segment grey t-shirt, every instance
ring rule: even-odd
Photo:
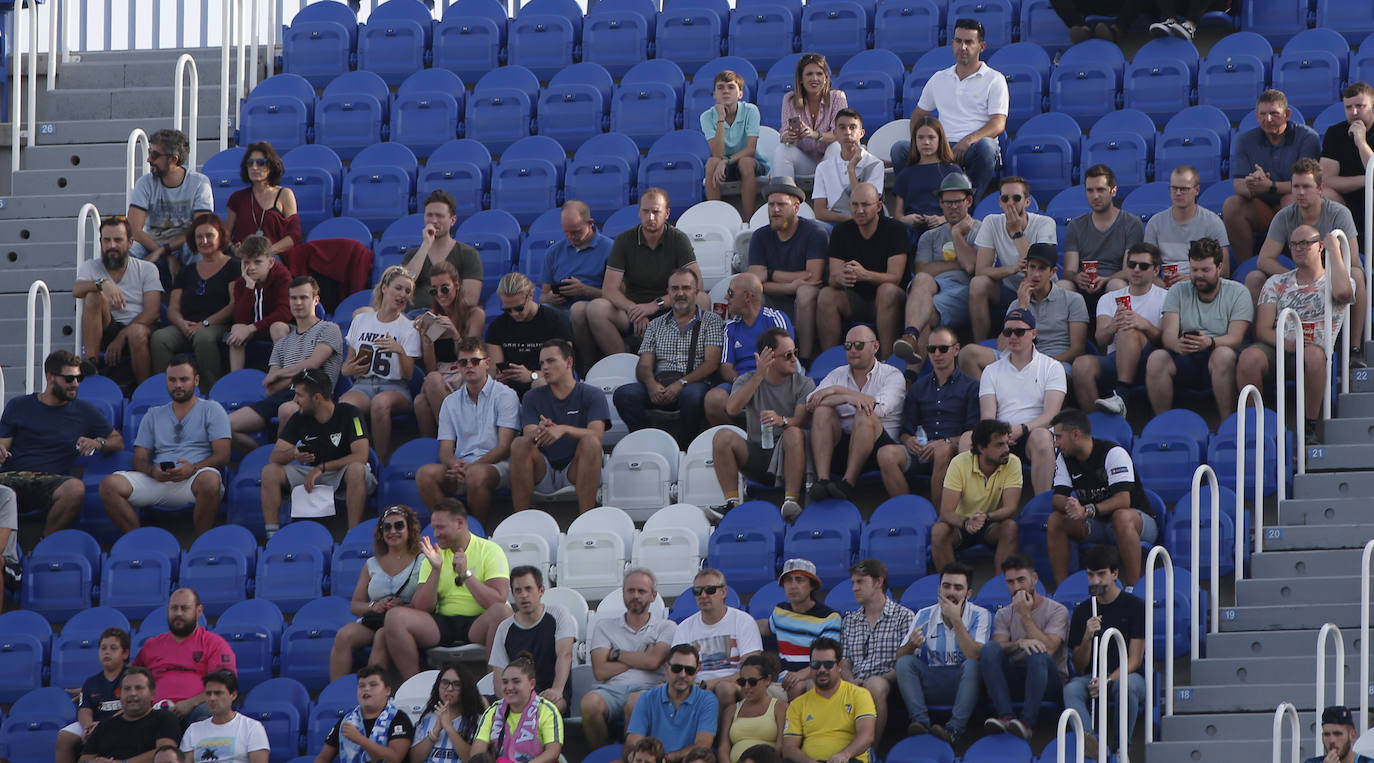
[[[1241,283],[1223,277],[1220,281],[1220,293],[1210,302],[1203,302],[1198,299],[1196,291],[1191,280],[1181,282],[1170,288],[1164,302],[1163,313],[1176,313],[1179,317],[1179,331],[1184,333],[1194,330],[1199,330],[1211,337],[1226,335],[1231,320],[1254,321],[1254,307],[1248,289]]]
[[[617,648],[623,651],[645,651],[658,643],[672,645],[676,630],[676,623],[668,619],[651,617],[644,627],[636,631],[631,629],[621,614],[613,618],[607,617],[596,618],[588,644],[588,651],[604,648],[608,649]],[[600,684],[609,686],[641,686],[662,684],[667,667],[661,666],[656,670],[630,668]]]
[[[301,362],[310,356],[318,344],[328,344],[334,351],[321,367],[333,384],[337,385],[344,353],[342,333],[337,323],[321,320],[305,332],[298,332],[293,322],[293,330],[274,344],[269,360],[269,366],[277,368],[285,368]]]
[[[133,257],[128,257],[124,275],[116,285],[125,298],[125,306],[120,309],[111,308],[111,315],[116,322],[127,325],[141,314],[145,306],[144,296],[146,292],[153,291],[161,293],[163,291],[156,265]],[[101,258],[82,260],[77,270],[76,280],[93,281],[111,278]]]
[[[1194,215],[1187,223],[1181,225],[1172,218],[1172,209],[1166,209],[1152,216],[1145,227],[1144,240],[1159,247],[1162,253],[1161,263],[1166,264],[1178,264],[1182,270],[1186,270],[1188,259],[1187,253],[1191,242],[1204,238],[1212,238],[1223,246],[1230,246],[1223,222],[1217,214],[1199,205]]]
[[[174,188],[166,187],[153,173],[145,174],[135,183],[130,202],[130,207],[146,210],[145,231],[160,244],[164,244],[184,234],[197,212],[213,212],[214,202],[210,183],[207,177],[199,172],[187,171],[182,183]]]
[[[952,241],[951,227],[946,223],[929,230],[922,234],[917,244],[915,262],[955,262],[958,257]],[[937,279],[957,283],[968,284],[971,279],[970,274],[962,268],[956,268],[939,273]],[[981,222],[975,219],[966,239],[970,247],[976,249],[976,242]]]
[[[1005,227],[1005,214],[995,213],[987,216],[976,237],[975,246],[979,248],[988,247],[995,251],[995,266],[1003,267],[1015,264],[1020,261],[1020,254]],[[1030,244],[1041,243],[1057,244],[1057,229],[1053,218],[1029,211],[1025,236]]]
[[[1070,322],[1082,322],[1086,324],[1090,319],[1083,296],[1076,292],[1070,292],[1051,282],[1051,288],[1045,299],[1038,301],[1032,299],[1030,309],[1036,320],[1037,332],[1035,346],[1038,351],[1046,355],[1055,356],[1070,349]],[[1008,311],[1017,307],[1017,303],[1013,302]]]
[[[1065,235],[1064,252],[1077,251],[1079,263],[1086,261],[1097,261],[1099,277],[1109,276],[1121,271],[1125,252],[1127,248],[1144,240],[1143,224],[1135,214],[1119,212],[1115,221],[1105,232],[1099,230],[1092,220],[1092,212],[1072,219],[1068,224]]]
[[[762,410],[771,410],[783,416],[791,415],[797,405],[805,401],[808,396],[817,386],[814,380],[798,372],[793,375],[780,384],[775,385],[763,380],[746,407],[746,418],[749,441],[756,444],[761,442],[760,414]],[[743,386],[754,373],[750,372],[740,375],[732,385],[736,388]]]
[[[1323,237],[1338,229],[1344,232],[1352,244],[1357,240],[1358,233],[1351,212],[1347,206],[1322,198],[1320,213],[1315,227]],[[1273,218],[1266,237],[1278,243],[1283,251],[1287,251],[1292,232],[1301,225],[1301,213],[1296,204],[1291,204],[1278,211]]]

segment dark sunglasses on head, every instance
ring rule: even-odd
[[[698,667],[681,664],[670,663],[669,666],[670,670],[674,673],[685,673],[689,676],[695,675],[698,671]]]
[[[1016,202],[1017,203],[1021,202],[1025,197],[1021,194],[1003,194],[999,197],[1002,203]]]
[[[929,353],[942,354],[948,352],[952,349],[953,345],[928,345],[927,349]]]
[[[862,340],[858,341],[847,341],[842,344],[843,348],[847,350],[862,350],[870,342],[867,340]]]
[[[714,595],[719,591],[723,589],[724,585],[705,585],[703,586],[694,586],[692,589],[694,596],[709,595]]]
[[[810,667],[814,670],[832,670],[837,664],[837,660],[812,660],[810,663]]]
[[[745,678],[741,677],[736,679],[737,685],[742,688],[746,686],[754,687],[764,679],[757,677]]]
[[[383,531],[402,530],[406,529],[407,524],[403,519],[402,521],[388,522],[382,524]]]
[[[433,286],[429,287],[428,292],[432,297],[440,293],[447,295],[452,291],[452,285],[448,284],[444,284],[439,286]]]
[[[1004,337],[1009,337],[1013,336],[1020,337],[1024,336],[1031,329],[1025,328],[1004,328],[1000,334]]]
[[[1150,261],[1128,261],[1125,265],[1129,268],[1140,270],[1146,270],[1151,268],[1155,265]]]
[[[266,158],[257,157],[253,158],[249,158],[245,160],[245,164],[250,167],[266,167],[269,163]]]
[[[463,358],[459,357],[455,362],[460,366],[477,366],[487,358],[484,357],[475,357]]]
[[[101,219],[102,226],[113,224],[123,223],[127,221],[126,217],[122,215],[110,215]]]

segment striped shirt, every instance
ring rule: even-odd
[[[919,654],[928,666],[936,667],[961,665],[967,658],[961,651],[955,631],[946,625],[941,614],[939,603],[920,609],[915,616],[916,626],[924,631],[925,640]],[[963,610],[962,621],[973,640],[979,643],[985,643],[990,639],[993,617],[988,610],[970,602],[966,602]]]
[[[809,666],[811,644],[818,638],[827,637],[838,640],[841,636],[842,614],[818,602],[804,613],[795,612],[790,603],[784,602],[775,606],[769,618],[769,626],[778,643],[778,652],[784,672],[803,670]]]
[[[842,620],[842,641],[843,653],[850,662],[855,682],[861,682],[871,676],[884,674],[895,669],[897,651],[906,643],[913,626],[915,615],[911,610],[887,597],[877,624],[870,624],[863,608],[846,613]]]

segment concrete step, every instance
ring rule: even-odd
[[[1279,529],[1287,530],[1298,526],[1341,525],[1363,524],[1370,519],[1367,499],[1354,497],[1313,497],[1309,498],[1287,498],[1278,507],[1278,515]],[[1266,549],[1270,545],[1266,537]]]
[[[1272,731],[1272,712],[1266,713],[1225,713],[1201,715],[1174,715],[1161,717],[1161,740],[1170,740],[1192,739],[1202,741],[1252,740],[1268,738]],[[1316,725],[1315,717],[1310,714],[1306,716],[1300,715],[1300,724],[1304,742],[1310,744]]]
[[[1191,686],[1175,687],[1175,714],[1262,712],[1271,713],[1282,702],[1292,702],[1298,711],[1311,711],[1315,709],[1315,696],[1311,674],[1306,681],[1290,684],[1260,683],[1247,685],[1243,691],[1238,691],[1235,686]],[[1345,693],[1346,698],[1359,698],[1357,684],[1347,682]],[[1240,761],[1244,758],[1227,756],[1202,758],[1208,761]],[[1329,687],[1328,702],[1334,691],[1334,687]]]
[[[122,170],[126,165],[127,131],[119,140],[101,143],[45,145],[37,145],[24,149],[23,170],[64,170],[76,168],[116,168]],[[198,161],[202,163],[219,150],[218,141],[201,139],[198,143]],[[8,151],[3,152],[4,166],[8,167]]]
[[[1271,739],[1267,735],[1262,738],[1246,739],[1230,739],[1199,741],[1157,741],[1147,746],[1145,752],[1145,763],[1181,763],[1186,761],[1229,762],[1270,760],[1272,755]]]
[[[39,137],[35,145],[53,145],[99,143],[108,143],[126,140],[133,129],[140,128],[149,134],[158,129],[173,128],[170,106],[157,116],[148,116],[99,120],[95,119],[72,121],[43,119],[38,122]],[[198,121],[198,141],[219,137],[218,106],[212,112],[201,111]],[[5,123],[0,126],[0,144],[10,145],[10,123]],[[233,128],[233,116],[231,112],[231,131]]]
[[[1374,392],[1350,392],[1339,396],[1337,409],[1342,417],[1374,417]]]
[[[117,209],[120,214],[127,209],[125,192],[121,191],[87,194],[16,195],[0,199],[0,219],[14,220],[28,218],[34,219],[59,218],[68,225],[66,236],[74,240],[76,217],[84,203],[94,203],[105,214],[114,213]]]
[[[1339,474],[1333,473],[1323,473],[1295,475],[1290,493],[1293,498],[1353,498],[1374,495],[1374,472],[1359,471]]]
[[[1280,631],[1296,627],[1303,628],[1319,627],[1323,623],[1334,623],[1344,630],[1359,627],[1360,608],[1349,600],[1338,603],[1324,603],[1306,604],[1299,608],[1289,605],[1222,607],[1220,611],[1220,630],[1225,631]]]
[[[1208,658],[1192,662],[1191,686],[1247,687],[1257,684],[1313,685],[1315,666],[1315,652],[1309,655],[1289,657],[1240,658],[1228,659]],[[1348,652],[1342,674],[1345,681],[1358,681],[1358,655]],[[1334,678],[1331,673],[1334,665],[1334,655],[1328,655],[1328,680],[1334,686]]]
[[[1351,370],[1351,379],[1350,388],[1351,392],[1374,392],[1374,369],[1364,368],[1355,368]],[[1374,355],[1370,355],[1370,350],[1374,348],[1374,343],[1366,341],[1366,358],[1374,357]]]
[[[1350,576],[1313,577],[1282,579],[1249,579],[1236,582],[1237,600],[1244,606],[1306,605],[1327,603],[1358,602],[1360,591],[1360,579],[1358,574]]]
[[[1316,524],[1308,526],[1292,526],[1266,527],[1264,533],[1264,550],[1269,551],[1298,550],[1314,550],[1348,548],[1362,548],[1369,537],[1374,536],[1374,529],[1365,524],[1352,525],[1348,524]],[[1367,511],[1368,501],[1360,501]]]
[[[122,193],[126,187],[126,169],[121,166],[104,168],[94,167],[72,167],[52,169],[24,169],[12,176],[12,195],[64,195],[73,194],[86,195],[96,193]]]
[[[1361,556],[1361,551],[1350,549],[1294,552],[1284,551],[1267,551],[1251,556],[1251,576],[1256,579],[1297,578],[1358,575]]]
[[[1225,632],[1208,634],[1206,649],[1207,658],[1271,657],[1280,658],[1306,655],[1314,659],[1319,628],[1295,630],[1254,632]],[[1359,637],[1358,624],[1354,630],[1342,629],[1342,635],[1348,654],[1358,654]]]
[[[1308,471],[1319,472],[1344,471],[1355,471],[1374,468],[1374,459],[1370,459],[1374,452],[1374,444],[1366,443],[1352,444],[1324,443],[1316,445],[1307,445],[1306,450],[1307,456],[1306,467]]]
[[[95,120],[142,119],[149,117],[173,114],[175,93],[172,84],[172,71],[168,66],[164,82],[152,86],[122,87],[61,88],[52,92],[39,91],[37,115],[46,122],[86,119]],[[200,116],[219,114],[221,100],[218,77],[213,84],[203,82],[197,93]],[[229,104],[232,111],[238,96],[237,89],[231,84]]]
[[[1324,427],[1324,442],[1331,444],[1355,444],[1359,443],[1374,444],[1374,418],[1356,417],[1334,418],[1325,422]]]
[[[76,241],[76,225],[75,212],[66,217],[48,217],[38,218],[21,215],[6,215],[7,209],[0,209],[0,242],[7,242],[8,247],[30,243],[45,243],[68,241]],[[123,194],[120,194],[118,204],[102,210],[102,214],[109,214],[123,208]],[[74,251],[69,258],[62,258],[74,263]]]
[[[150,57],[133,57],[100,53],[82,53],[77,61],[62,64],[58,72],[57,89],[86,88],[119,89],[162,85],[170,89],[173,83],[175,64],[182,53],[190,53],[195,60],[202,89],[217,88],[220,80],[220,49],[216,47],[158,51],[158,55]],[[231,68],[231,82],[236,72]]]

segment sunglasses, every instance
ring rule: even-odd
[[[523,310],[528,302],[528,301],[519,305],[511,307],[503,307],[502,312],[508,315],[512,314],[517,313]]]
[[[457,679],[440,679],[439,683],[440,689],[459,689],[462,685],[461,680]]]
[[[1307,240],[1292,240],[1288,241],[1290,249],[1304,249],[1312,247],[1320,243],[1321,239],[1320,237]]]
[[[999,197],[1002,203],[1020,203],[1025,197],[1021,194],[1003,194]]]
[[[388,522],[382,524],[383,531],[386,532],[394,530],[404,530],[407,528],[407,524],[403,519],[402,521]]]
[[[834,668],[837,664],[837,660],[811,660],[810,665],[811,669],[816,670],[824,670],[828,671]]]
[[[268,160],[264,158],[249,158],[245,160],[246,166],[253,167],[266,167],[268,164]]]
[[[870,340],[862,340],[860,341],[849,341],[842,344],[843,348],[847,350],[862,350],[866,345],[870,343]]]
[[[147,161],[153,161],[162,158],[168,155],[164,153],[152,150],[147,153]]]
[[[107,216],[101,219],[102,226],[107,225],[127,222],[127,218],[122,215],[110,215],[112,216]]]
[[[797,354],[795,351],[787,351],[777,356],[787,360],[791,360],[795,358]]]
[[[692,591],[695,596],[708,595],[714,595],[726,586],[721,585],[706,585],[702,586],[693,586]]]
[[[429,287],[428,292],[431,297],[441,293],[447,295],[452,291],[452,286],[449,284],[444,284],[440,286],[433,286]]]
[[[184,422],[179,422],[174,425],[174,442],[178,443],[182,442],[184,427]]]
[[[1147,270],[1155,266],[1152,261],[1128,261],[1125,265],[1129,268],[1139,270]]]
[[[77,373],[79,374],[56,374],[55,376],[62,379],[70,384],[75,383],[80,383],[84,378],[83,374]]]
[[[952,349],[953,345],[928,345],[927,349],[929,353],[942,354],[948,352]]]
[[[460,366],[466,367],[469,366],[476,366],[487,359],[484,357],[470,357],[468,358],[458,358],[455,362]]]
[[[698,671],[698,667],[681,664],[676,664],[670,663],[669,666],[670,670],[675,674],[680,673],[685,673],[689,676],[695,675]]]
[[[737,678],[736,681],[737,685],[742,688],[746,686],[753,687],[759,684],[764,679],[757,677],[753,677],[749,678]]]
[[[1004,337],[1010,337],[1012,336],[1019,337],[1023,336],[1032,329],[1024,328],[1004,328],[1000,334]]]

